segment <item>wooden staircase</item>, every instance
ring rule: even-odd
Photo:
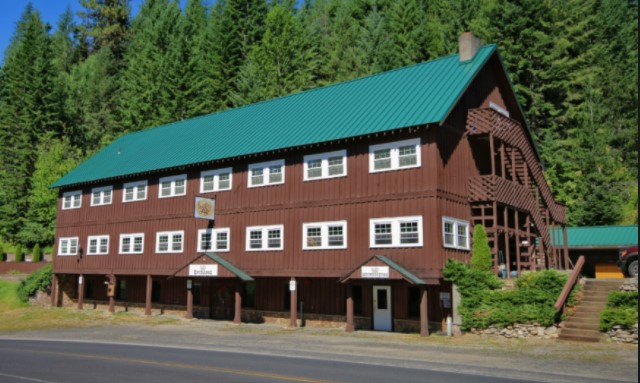
[[[559,339],[564,340],[587,342],[600,342],[604,334],[599,329],[600,312],[605,308],[609,291],[616,290],[620,288],[622,282],[615,280],[602,280],[588,279],[583,288],[583,297],[573,314],[566,323],[565,327],[560,332]]]

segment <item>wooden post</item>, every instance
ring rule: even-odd
[[[144,315],[148,316],[151,315],[152,309],[151,311],[152,305],[151,301],[152,299],[152,279],[151,275],[147,275],[146,286],[145,308],[145,310]]]
[[[293,328],[297,328],[297,286],[296,281],[293,276],[290,281],[290,323],[289,327]]]
[[[494,273],[497,274],[499,262],[498,251],[498,232],[497,209],[497,202],[493,201],[493,238],[493,247]]]
[[[51,307],[57,307],[58,282],[58,278],[57,274],[53,274],[52,276],[51,297]]]
[[[491,175],[494,176],[496,175],[495,153],[495,147],[493,133],[491,132],[489,136],[490,153],[491,167]]]
[[[567,271],[570,267],[570,264],[568,248],[568,241],[567,230],[566,225],[563,225],[563,248],[564,256],[565,268]]]
[[[193,317],[193,299],[192,284],[192,280],[188,279],[187,282],[187,311],[185,317],[185,318],[190,319],[194,318]]]
[[[530,214],[527,214],[526,217],[525,221],[526,229],[526,236],[528,245],[527,247],[527,251],[529,255],[529,265],[530,271],[535,271],[535,258],[534,260],[535,247],[533,244],[531,236],[531,227]]]
[[[241,322],[241,318],[242,298],[241,291],[242,287],[242,283],[237,283],[235,289],[235,299],[234,316],[233,323],[238,324],[242,323]]]
[[[109,294],[109,307],[108,311],[111,313],[115,313],[115,297],[116,279],[115,275],[110,275],[109,278],[109,282],[113,287],[113,291]]]
[[[511,176],[511,180],[515,182],[517,180],[516,169],[515,149],[513,148],[512,147],[510,155],[511,153],[510,159],[512,172]]]
[[[519,217],[520,212],[517,210],[515,210],[515,234],[516,240],[515,238],[516,250],[516,266],[518,274],[519,277],[521,273],[521,249],[520,251],[521,245],[520,231],[519,224],[520,226]]]
[[[347,287],[346,311],[346,321],[347,319],[346,328],[346,332],[352,332],[355,330],[354,321],[354,312],[353,291],[353,287],[350,283]]]
[[[77,306],[78,310],[82,310],[83,308],[84,294],[84,289],[85,283],[83,274],[79,274],[78,279],[78,299]]]
[[[427,302],[428,304],[427,295],[427,290],[425,286],[421,286],[420,289],[421,298],[420,305],[420,336],[424,337],[429,336],[428,323],[428,319]]]
[[[499,147],[500,154],[501,172],[501,177],[505,179],[506,179],[506,171],[505,156],[504,143],[501,141],[500,140]]]
[[[505,259],[506,271],[507,275],[506,278],[511,278],[511,272],[510,249],[510,243],[509,232],[510,230],[508,220],[508,208],[509,207],[505,206],[503,211],[504,229],[505,251]]]

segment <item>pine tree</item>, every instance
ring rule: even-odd
[[[390,69],[410,65],[422,61],[425,57],[424,51],[425,43],[425,13],[423,8],[419,6],[416,0],[399,0],[394,2],[390,7],[385,18],[387,22],[386,29],[390,36],[391,42],[388,47],[388,51],[383,53],[389,57],[388,67],[383,69]]]
[[[493,268],[493,261],[490,247],[489,246],[488,238],[485,230],[483,226],[478,224],[474,226],[472,252],[470,266],[473,269],[484,271],[491,271]]]
[[[129,17],[130,11],[129,0],[79,0],[84,9],[78,13],[82,21],[79,31],[88,42],[91,51],[96,52],[104,48],[110,49],[117,64],[119,63],[125,52],[129,35]]]
[[[39,244],[35,244],[32,251],[32,262],[40,262],[42,259],[42,252]]]

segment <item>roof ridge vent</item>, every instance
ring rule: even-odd
[[[466,62],[473,59],[481,46],[481,42],[479,38],[475,36],[470,32],[466,32],[459,36],[459,60],[461,63]]]

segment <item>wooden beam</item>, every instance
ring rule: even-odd
[[[51,295],[51,307],[57,307],[58,284],[58,278],[57,274],[53,274],[52,278]]]
[[[354,313],[353,290],[353,286],[349,283],[347,287],[346,310],[346,322],[347,320],[345,331],[348,332],[352,332],[355,330],[354,319]]]
[[[492,131],[489,136],[490,153],[491,167],[491,175],[494,176],[496,175],[495,153],[495,147],[493,133]]]
[[[515,241],[516,247],[515,245],[516,251],[516,266],[518,274],[518,276],[520,276],[522,271],[521,268],[521,248],[520,227],[519,216],[520,212],[516,210],[515,211]]]
[[[147,275],[146,278],[146,287],[145,304],[145,308],[144,315],[148,316],[151,315],[151,311],[152,289],[152,279],[151,275]]]
[[[241,290],[243,285],[241,282],[237,282],[235,288],[235,297],[234,316],[233,323],[238,324],[242,323],[241,322],[241,317],[242,299]]]
[[[83,274],[79,274],[77,284],[78,282],[78,297],[77,306],[78,310],[82,310],[83,309],[83,305],[85,289],[84,287],[86,283],[85,283]]]
[[[185,318],[190,319],[194,318],[193,317],[193,293],[192,289],[193,285],[191,280],[186,281],[188,282],[187,289],[187,311],[185,317]]]
[[[421,286],[420,289],[421,300],[420,303],[420,336],[424,337],[429,336],[428,323],[428,310],[427,312],[428,303],[427,290],[425,286]]]
[[[511,271],[510,248],[510,242],[509,233],[510,229],[508,223],[508,208],[506,205],[503,209],[503,216],[505,229],[504,231],[505,253],[505,262],[506,266],[507,278],[511,278]]]
[[[297,284],[295,278],[292,277],[290,283],[290,322],[289,327],[293,328],[297,328]]]

